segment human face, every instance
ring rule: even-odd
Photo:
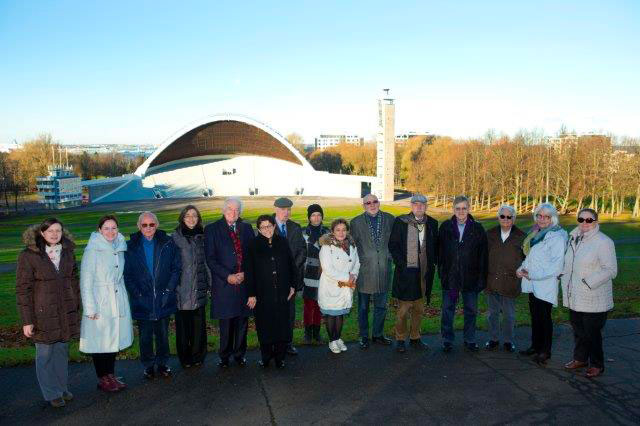
[[[375,195],[370,195],[366,197],[365,197],[363,201],[363,206],[366,213],[372,216],[374,216],[378,213],[380,209],[380,205],[379,201]]]
[[[223,211],[223,215],[227,223],[227,224],[231,225],[235,223],[238,219],[240,214],[240,209],[238,205],[234,202],[229,202],[226,206]]]
[[[269,221],[264,220],[258,225],[258,229],[261,235],[270,240],[273,236],[275,229],[274,225],[269,222]]]
[[[46,230],[40,233],[48,245],[54,245],[59,243],[61,239],[62,235],[62,226],[58,223],[54,223]]]
[[[542,209],[537,213],[535,218],[536,222],[540,229],[544,229],[548,227],[552,224],[552,216],[551,216],[549,211],[545,209]]]
[[[337,240],[341,242],[341,241],[345,240],[347,234],[347,230],[346,225],[342,224],[338,224],[335,228],[334,227],[333,234]]]
[[[459,224],[465,223],[468,217],[469,211],[469,205],[467,202],[463,201],[458,203],[454,206],[454,214],[456,217]]]
[[[198,222],[198,214],[195,209],[189,209],[185,214],[183,220],[184,224],[190,229],[194,229]]]
[[[411,208],[412,212],[416,218],[421,219],[424,215],[426,211],[426,203],[416,202],[412,203],[411,204]]]
[[[109,242],[113,242],[117,236],[118,232],[118,226],[114,220],[106,220],[99,229],[100,234]]]
[[[314,226],[319,226],[322,222],[323,218],[321,213],[317,212],[313,212],[309,218],[310,224]]]
[[[275,207],[275,215],[278,222],[283,223],[284,223],[290,218],[291,214],[291,208],[285,208]]]
[[[514,220],[513,214],[512,214],[510,210],[504,208],[499,211],[499,213],[498,220],[500,225],[503,230],[509,230],[513,226]]]
[[[594,229],[597,224],[597,222],[594,217],[590,212],[586,211],[585,211],[581,213],[580,214],[578,218],[579,219],[593,219],[593,223],[588,223],[585,221],[581,222],[581,224],[579,221],[579,231],[583,234]]]
[[[153,217],[149,215],[145,215],[142,219],[140,224],[139,229],[143,235],[146,239],[151,240],[154,236],[156,232],[158,223],[155,222]]]

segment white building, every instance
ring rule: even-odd
[[[364,142],[364,138],[356,135],[334,135],[324,134],[315,138],[315,150],[323,150],[339,144],[344,142],[349,144],[360,145]]]

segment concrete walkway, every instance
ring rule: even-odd
[[[401,355],[387,347],[375,346],[362,352],[355,343],[349,344],[348,352],[337,355],[329,353],[326,347],[302,347],[298,358],[289,358],[285,370],[268,369],[264,371],[255,365],[259,355],[254,351],[248,353],[249,364],[244,369],[233,365],[227,370],[220,371],[215,364],[217,358],[211,353],[202,369],[181,370],[175,357],[171,362],[175,377],[147,382],[142,379],[138,361],[118,361],[116,367],[118,373],[126,378],[130,388],[118,394],[106,395],[96,390],[92,364],[74,364],[70,366],[71,389],[77,398],[65,408],[54,410],[41,401],[33,367],[19,367],[0,370],[0,424],[39,423],[96,425],[131,424],[338,424],[565,424],[569,425],[640,424],[640,319],[609,320],[605,330],[606,373],[595,381],[562,370],[563,363],[571,359],[573,340],[570,327],[556,326],[552,359],[547,367],[538,367],[526,357],[501,351],[470,354],[460,348],[460,334],[453,353],[446,354],[441,351],[438,336],[424,336],[432,348],[425,352],[410,350]],[[518,328],[516,342],[521,349],[528,345],[529,328]],[[480,332],[478,342],[484,342],[486,335]]]

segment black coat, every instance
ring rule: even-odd
[[[428,262],[425,278],[426,287],[425,294],[422,294],[419,273],[420,275],[420,269],[407,269],[407,242],[408,224],[404,221],[402,216],[395,218],[389,240],[389,250],[393,259],[395,266],[392,292],[392,296],[403,301],[413,301],[425,296],[428,303],[430,302],[431,294],[437,261],[438,222],[433,218],[427,215],[425,234],[427,261]]]
[[[250,242],[243,262],[243,266],[249,297],[256,297],[256,304],[254,311],[257,334],[261,344],[270,344],[278,342],[287,342],[291,340],[292,334],[289,317],[289,302],[287,298],[291,288],[295,288],[296,268],[288,243],[284,238],[274,234],[271,246],[265,236],[259,235]]]
[[[295,290],[298,291],[302,290],[304,285],[304,269],[307,253],[307,247],[302,232],[301,226],[297,223],[291,220],[287,220],[286,225],[286,229],[287,233],[286,237],[296,266]],[[281,236],[280,230],[276,223],[276,229],[275,234]],[[275,220],[275,215],[273,215],[273,216]]]
[[[486,286],[488,248],[487,237],[484,229],[470,214],[462,236],[462,241],[459,242],[455,227],[457,228],[457,220],[455,216],[440,225],[438,241],[439,243],[438,270],[443,290],[456,289],[464,291],[482,291]]]

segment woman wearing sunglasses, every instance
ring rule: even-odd
[[[604,360],[601,331],[607,319],[607,314],[613,307],[612,280],[617,276],[617,264],[614,242],[599,230],[598,215],[594,210],[586,208],[579,211],[577,216],[578,226],[571,231],[565,257],[564,272],[562,276],[563,305],[570,309],[570,321],[573,328],[575,341],[573,359],[564,366],[568,370],[577,370],[587,367],[586,376],[591,378],[599,376],[604,370]]]
[[[558,290],[558,277],[563,271],[566,242],[568,237],[566,231],[561,228],[558,223],[558,212],[551,203],[544,203],[535,208],[534,215],[535,224],[523,242],[523,251],[526,257],[522,264],[515,273],[517,277],[522,278],[521,287],[523,293],[529,293],[529,307],[531,316],[532,338],[531,346],[519,354],[526,355],[534,355],[534,361],[540,365],[546,364],[551,355],[553,328],[551,310],[553,306],[557,306]]]

